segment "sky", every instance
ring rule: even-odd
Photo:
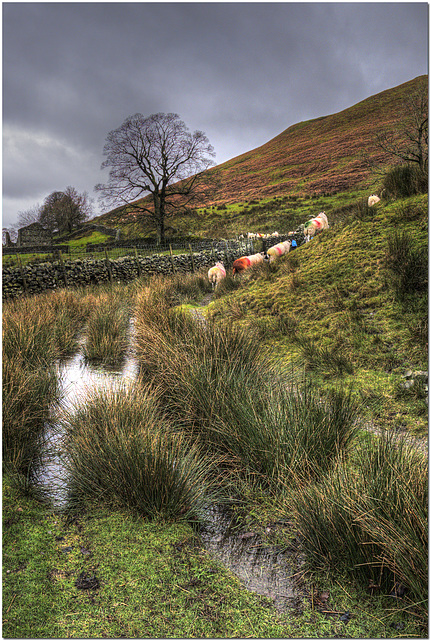
[[[94,213],[102,213],[94,186],[108,180],[108,169],[101,169],[106,136],[132,114],[177,113],[191,131],[203,130],[215,149],[217,165],[265,143],[295,123],[341,111],[370,96],[428,73],[428,2],[383,3],[197,2],[74,3],[2,2],[3,49],[3,160],[3,228],[17,225],[18,214],[40,204],[52,191],[61,191],[70,186],[94,199]]]

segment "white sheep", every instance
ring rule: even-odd
[[[381,198],[374,194],[373,194],[369,196],[368,201],[368,206],[370,207],[379,202]]]
[[[316,217],[306,222],[304,226],[304,233],[306,242],[307,242],[318,233],[324,230],[329,228],[328,220],[325,212],[320,212]]]
[[[288,253],[291,247],[291,242],[292,241],[288,240],[277,244],[271,247],[267,250],[267,254],[269,258],[269,263],[271,263],[279,257]]]
[[[212,286],[212,289],[216,288],[220,283],[226,276],[226,271],[224,266],[222,262],[218,262],[208,270],[208,279]]]

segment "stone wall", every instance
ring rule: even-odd
[[[22,267],[4,267],[2,294],[4,300],[28,294],[34,294],[67,286],[82,286],[113,281],[129,281],[141,276],[147,276],[157,274],[172,274],[173,270],[180,272],[188,272],[210,267],[217,261],[221,261],[229,268],[236,258],[259,251],[266,251],[270,246],[287,239],[296,239],[298,247],[305,242],[301,227],[294,232],[254,243],[247,240],[241,241],[232,240],[226,241],[201,241],[198,246],[203,249],[196,253],[171,256],[155,254],[151,256],[128,256],[114,260],[93,260],[87,259],[71,261],[35,264]],[[197,248],[194,242],[193,249]]]
[[[197,253],[192,255],[184,254],[171,257],[158,255],[133,257],[128,256],[115,260],[82,260],[36,264],[18,268],[7,267],[3,269],[3,282],[2,293],[3,299],[9,299],[28,294],[34,294],[67,286],[82,286],[107,282],[130,281],[140,276],[147,276],[157,274],[172,274],[173,269],[177,272],[190,272],[194,269],[208,268],[220,259],[228,268],[235,259],[243,255],[243,246],[236,249],[229,249],[228,252],[218,250]]]

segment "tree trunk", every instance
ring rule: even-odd
[[[164,204],[161,197],[159,193],[154,193],[153,195],[154,211],[155,215],[154,217],[156,225],[157,245],[164,243],[165,237]]]

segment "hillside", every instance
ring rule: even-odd
[[[185,235],[223,237],[246,231],[269,231],[278,227],[281,233],[302,219],[296,213],[307,216],[322,208],[329,212],[339,206],[348,204],[358,195],[378,188],[379,176],[371,171],[370,163],[382,169],[393,161],[375,145],[375,137],[378,131],[391,131],[394,136],[403,117],[405,99],[429,80],[426,76],[420,76],[408,82],[370,97],[341,112],[293,125],[262,146],[232,159],[207,171],[208,177],[217,181],[216,191],[211,200],[204,201],[192,214],[168,220],[168,231],[169,236]],[[126,211],[121,207],[98,217],[100,223],[122,227],[126,235],[151,234],[151,230],[131,208]]]
[[[376,426],[410,430],[416,433],[427,434],[426,376],[407,390],[404,376],[407,371],[426,371],[428,367],[428,195],[420,195],[390,202],[382,201],[369,210],[353,210],[343,223],[331,228],[276,262],[244,275],[234,288],[221,289],[207,311],[215,320],[222,322],[231,319],[256,333],[256,337],[265,343],[278,362],[285,359],[287,372],[304,370],[317,387],[334,388],[339,384],[352,384],[359,398],[363,413]],[[393,234],[398,236],[400,243],[392,247]]]

